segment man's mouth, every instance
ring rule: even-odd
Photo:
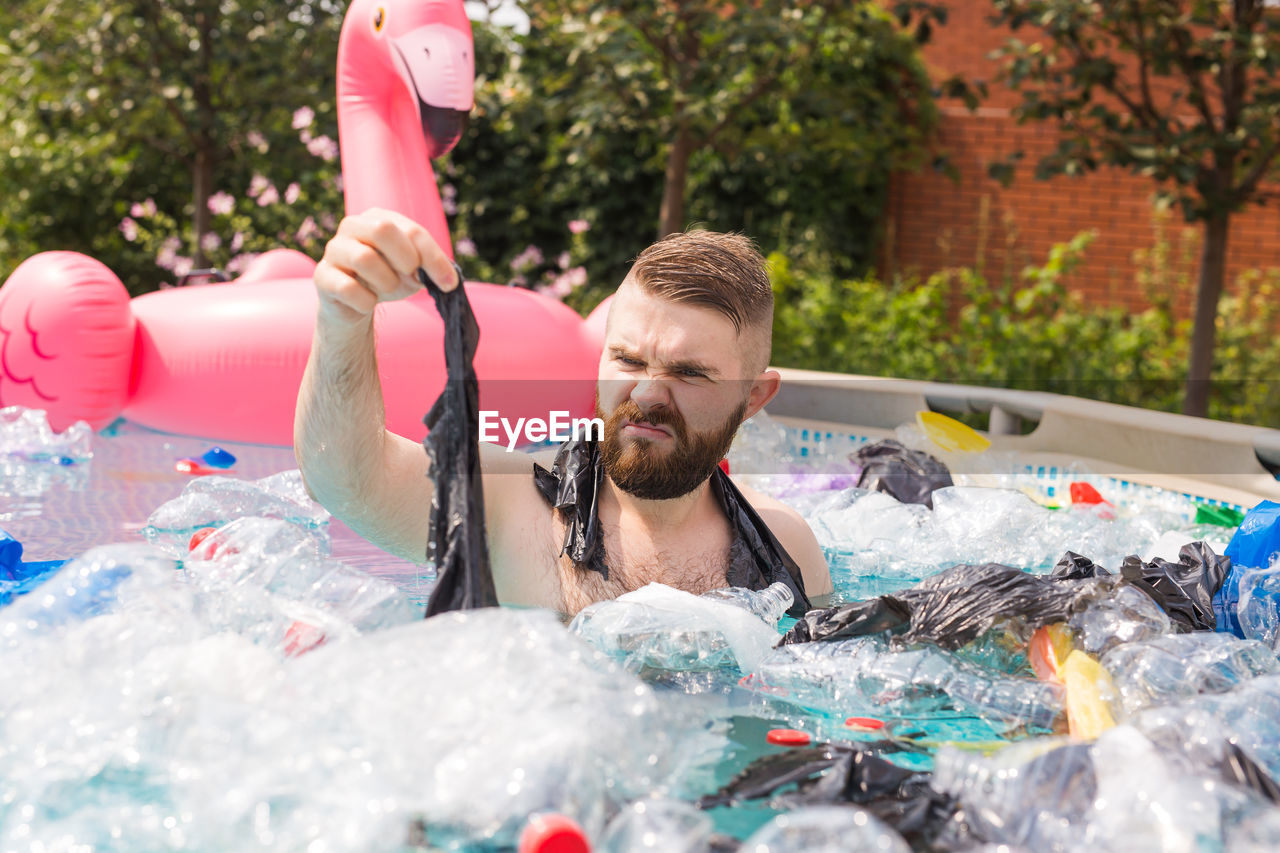
[[[661,425],[655,425],[645,421],[628,421],[622,428],[623,432],[638,438],[667,438],[672,437],[672,432],[668,427]]]

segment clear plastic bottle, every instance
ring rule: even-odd
[[[794,602],[794,596],[790,588],[782,582],[775,582],[765,589],[757,591],[739,587],[729,587],[712,590],[701,595],[702,598],[732,604],[754,614],[770,625],[776,627],[781,618]]]
[[[960,659],[949,652],[930,646],[893,652],[880,637],[864,637],[838,641],[785,645],[772,650],[756,670],[759,687],[786,695],[799,703],[831,713],[852,714],[861,711],[885,712],[905,716],[940,710],[949,705],[998,722],[1048,730],[1065,707],[1062,687],[1028,678],[1011,677]]]
[[[709,848],[714,829],[710,816],[690,803],[673,800],[651,799],[636,801],[622,811],[611,821],[597,847],[597,853],[638,853],[642,851],[660,851],[664,853],[705,853]]]

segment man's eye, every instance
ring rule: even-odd
[[[634,367],[643,366],[642,362],[636,359],[623,356],[616,356],[615,359],[619,362],[625,365]]]
[[[700,371],[692,369],[683,369],[678,373],[684,378],[703,378],[704,374]]]

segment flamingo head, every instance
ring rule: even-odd
[[[474,101],[474,53],[470,23],[465,14],[462,0],[353,0],[344,21],[340,50],[354,52],[366,81],[377,75],[385,85],[376,87],[384,98],[396,98],[408,93],[416,107],[429,157],[434,158],[449,152],[461,136]]]

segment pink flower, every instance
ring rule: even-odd
[[[125,217],[119,224],[119,229],[126,240],[130,242],[136,241],[139,231],[137,222],[132,217]]]
[[[300,185],[296,182],[291,182],[285,190],[284,198],[285,202],[290,205],[297,201],[300,195]]]
[[[221,239],[218,234],[211,232],[207,232],[201,239],[200,245],[204,252],[209,253],[218,249],[221,245]]]
[[[566,271],[555,277],[551,283],[543,292],[554,297],[562,299],[566,297],[575,289],[585,285],[587,278],[585,268],[579,266]]]
[[[322,135],[313,139],[307,143],[307,149],[313,155],[327,161],[331,161],[337,158],[339,151],[337,143],[326,135]]]
[[[255,173],[251,179],[247,192],[250,198],[256,198],[268,187],[272,186],[270,181],[264,176],[259,173]]]
[[[153,199],[149,197],[142,203],[135,203],[131,206],[130,215],[135,218],[139,219],[154,216],[157,212],[157,207]]]
[[[296,242],[301,243],[305,243],[318,232],[318,228],[313,217],[308,216],[302,223],[295,235]]]
[[[473,257],[477,255],[477,250],[473,241],[468,238],[461,238],[455,244],[455,252],[458,256],[467,257]]]
[[[178,259],[177,250],[181,247],[181,242],[179,238],[172,236],[166,238],[156,256],[156,264],[162,268],[172,270],[176,264]]]
[[[244,243],[244,234],[241,232],[235,232],[229,246],[231,252],[235,253],[240,251]]]
[[[257,197],[257,202],[258,206],[263,207],[274,204],[279,201],[279,192],[273,185],[268,184]]]
[[[322,228],[323,229],[328,232],[333,232],[337,226],[337,218],[331,213],[326,212],[322,213],[319,221]]]
[[[208,209],[215,215],[223,215],[231,213],[234,208],[234,197],[224,191],[220,191],[210,196],[207,202]]]
[[[567,269],[571,261],[570,253],[566,251],[560,254],[557,259],[557,265],[561,270]]]
[[[516,272],[520,272],[525,271],[542,263],[544,258],[540,249],[534,245],[529,245],[519,254],[510,261],[510,268]]]
[[[333,189],[337,192],[343,192],[344,188],[344,180],[343,175],[340,173],[333,176],[331,183]]]
[[[587,232],[590,228],[590,224],[587,220],[581,219],[576,219],[571,221],[567,224],[568,230],[575,235]]]
[[[249,131],[246,135],[246,139],[247,143],[261,153],[266,153],[269,148],[269,144],[265,137],[260,132],[256,131]]]
[[[193,268],[193,259],[181,256],[174,259],[174,263],[171,269],[176,278],[181,278],[191,272]]]
[[[228,273],[240,273],[254,260],[258,257],[257,253],[250,252],[237,255],[229,260],[225,268]]]
[[[447,215],[451,216],[456,214],[458,210],[456,202],[453,198],[448,197],[444,197],[441,201],[443,212]]]
[[[292,118],[292,127],[295,129],[301,129],[309,126],[314,119],[314,112],[310,107],[304,106],[294,111]]]

